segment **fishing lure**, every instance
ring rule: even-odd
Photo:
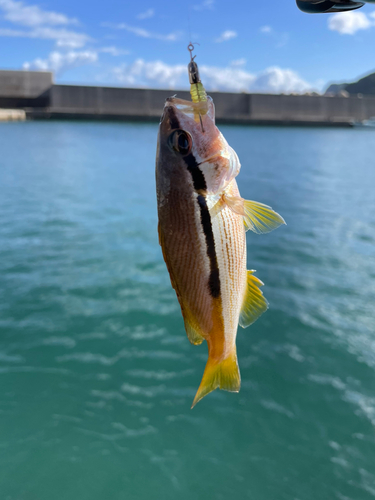
[[[191,42],[188,46],[188,50],[190,53],[191,60],[188,66],[188,70],[190,86],[190,92],[193,103],[203,102],[207,102],[207,95],[204,87],[200,79],[199,71],[197,63],[194,60],[196,56],[193,56],[192,53],[194,49],[194,46]]]

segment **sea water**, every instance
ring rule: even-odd
[[[157,124],[66,122],[30,122],[0,124],[0,500],[192,500],[236,499],[269,500],[368,500],[375,496],[375,130],[221,126],[221,130],[243,163],[238,182],[242,197],[269,204],[284,217],[288,224],[267,235],[247,234],[248,265],[265,284],[263,290],[271,308],[248,330],[239,329],[237,345],[243,385],[239,394],[215,391],[190,410],[207,358],[207,345],[191,346],[185,334],[180,309],[158,245],[154,171]]]

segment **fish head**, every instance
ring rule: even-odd
[[[195,173],[194,188],[198,191],[203,191],[210,195],[221,194],[232,180],[239,173],[240,163],[236,153],[228,144],[224,137],[215,125],[215,110],[213,101],[209,96],[206,102],[195,103],[173,97],[166,100],[159,130],[158,155],[164,165],[170,165],[166,168],[175,169],[184,168],[189,170],[191,174]]]

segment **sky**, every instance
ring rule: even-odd
[[[187,46],[190,41],[199,44],[195,46],[196,61],[199,65],[202,81],[207,90],[289,93],[295,92],[324,91],[331,82],[352,81],[375,70],[374,46],[375,38],[375,5],[368,4],[360,10],[344,13],[312,15],[299,12],[294,0],[192,0],[188,2],[173,2],[169,0],[108,0],[104,1],[72,0],[0,0],[0,68],[53,71],[55,83],[175,89],[188,88],[187,65],[190,59]]]

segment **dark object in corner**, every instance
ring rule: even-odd
[[[346,11],[357,9],[361,7],[368,1],[373,3],[375,0],[354,1],[350,0],[296,0],[296,3],[299,9],[307,13],[330,13]]]

